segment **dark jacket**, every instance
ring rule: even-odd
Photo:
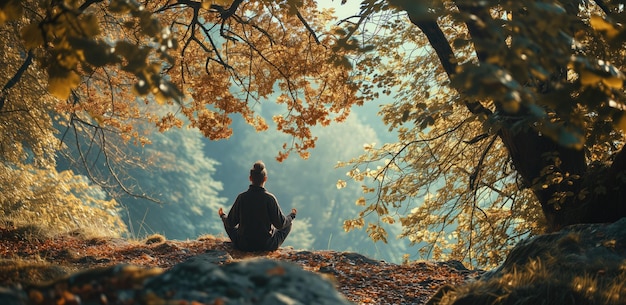
[[[238,224],[237,237],[234,241],[236,247],[245,251],[259,251],[270,250],[270,240],[274,232],[272,226],[277,229],[282,229],[290,225],[295,217],[295,214],[284,215],[275,196],[262,187],[254,185],[250,185],[248,191],[239,194],[227,216],[223,218],[224,223],[226,227],[235,228]]]

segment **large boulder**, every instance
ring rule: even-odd
[[[146,293],[155,295],[164,300],[181,300],[194,301],[206,304],[234,304],[238,305],[253,304],[269,305],[326,304],[331,305],[352,304],[343,297],[335,288],[332,283],[318,274],[303,270],[300,266],[287,262],[262,258],[256,259],[250,259],[219,266],[211,262],[209,258],[200,256],[175,266],[170,270],[159,276],[149,279],[144,286]]]
[[[548,304],[626,304],[626,217],[614,223],[608,224],[585,224],[570,226],[556,233],[535,236],[520,243],[514,247],[503,264],[496,269],[485,273],[479,280],[459,287],[445,287],[430,300],[428,304],[446,305],[487,304],[506,304],[525,305]]]

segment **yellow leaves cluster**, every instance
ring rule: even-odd
[[[346,162],[340,162],[338,166],[348,167],[348,175],[350,179],[361,184],[363,193],[375,196],[366,200],[364,196],[357,200],[357,205],[363,208],[360,214],[362,226],[368,225],[371,237],[383,240],[381,234],[382,224],[394,224],[398,219],[403,230],[400,236],[406,238],[413,244],[423,246],[418,251],[424,259],[457,259],[473,265],[486,266],[496,265],[503,256],[499,255],[521,236],[537,230],[536,219],[541,218],[541,211],[535,203],[530,209],[528,202],[532,202],[532,194],[520,195],[515,185],[505,184],[513,179],[510,174],[488,169],[506,167],[506,150],[498,144],[478,175],[479,186],[475,192],[468,188],[470,175],[489,141],[467,143],[477,132],[481,132],[480,122],[465,120],[465,113],[460,109],[449,117],[450,121],[433,125],[429,133],[425,133],[418,127],[401,129],[399,136],[404,142],[386,144],[380,147],[365,145],[363,155]],[[344,223],[344,228],[349,229],[359,228],[354,221]],[[456,126],[456,133],[448,132],[449,126]],[[367,221],[366,215],[375,216],[373,220]],[[482,249],[492,249],[489,253]]]
[[[621,32],[616,25],[608,21],[604,18],[600,16],[596,15],[591,15],[589,22],[592,28],[593,28],[597,31],[604,33],[609,39],[615,38]]]
[[[77,87],[80,81],[78,73],[78,65],[85,60],[83,50],[77,47],[75,40],[80,39],[94,39],[100,32],[99,21],[97,17],[91,14],[75,14],[68,11],[52,10],[48,12],[53,15],[46,17],[51,19],[35,20],[22,29],[22,37],[24,41],[24,46],[29,49],[33,49],[41,47],[50,48],[50,56],[52,60],[48,64],[48,68],[49,80],[48,85],[50,93],[61,99],[68,99],[71,90]]]
[[[126,227],[118,213],[118,203],[114,200],[106,200],[104,193],[98,187],[90,186],[85,177],[78,176],[69,171],[57,172],[52,168],[39,169],[31,166],[17,167],[12,167],[0,165],[0,185],[4,186],[0,196],[0,200],[3,204],[0,208],[0,218],[22,224],[37,224],[53,232],[66,232],[78,229],[92,229],[105,236],[119,236],[127,232]]]
[[[346,187],[347,186],[347,182],[343,180],[338,180],[336,185],[337,189],[341,189]]]
[[[354,219],[346,220],[345,219],[343,226],[343,227],[346,233],[354,229],[359,229],[363,227],[365,223],[364,219],[362,217]]]
[[[55,154],[60,144],[55,137],[52,118],[54,111],[54,102],[46,93],[45,88],[40,85],[38,81],[43,75],[35,69],[29,69],[24,72],[23,78],[34,80],[29,82],[18,82],[11,88],[0,93],[0,97],[3,101],[0,111],[3,124],[0,124],[0,160],[6,164],[20,164],[27,161],[42,166],[53,166],[55,161]],[[21,48],[19,34],[14,27],[4,31],[3,42],[0,46],[0,78],[6,81],[10,80],[23,64],[24,60],[23,56],[28,52]],[[5,25],[9,27],[13,23]]]
[[[571,64],[570,62],[569,67],[578,73],[580,83],[584,87],[604,87],[609,95],[611,90],[618,90],[622,89],[624,81],[626,78],[620,70],[610,63],[603,60],[592,61],[582,58],[573,58]]]
[[[126,1],[94,2],[84,11],[28,1],[9,1],[0,8],[2,16],[21,10],[22,6],[33,6],[26,13],[39,12],[25,19],[30,23],[19,25],[23,47],[44,51],[37,53],[46,73],[48,92],[62,100],[70,98],[70,102],[55,105],[57,112],[72,114],[84,121],[115,131],[126,141],[133,139],[141,143],[148,143],[147,139],[132,129],[132,122],[143,117],[157,125],[161,131],[182,126],[183,118],[177,116],[181,114],[189,121],[189,126],[200,130],[209,139],[222,139],[231,136],[232,114],[240,115],[258,131],[265,131],[271,126],[255,107],[275,96],[284,107],[274,119],[275,128],[295,138],[289,145],[285,145],[278,157],[281,161],[294,151],[305,159],[316,143],[310,127],[345,120],[351,106],[363,102],[355,96],[357,88],[350,80],[349,69],[333,64],[332,58],[346,56],[345,51],[333,52],[331,48],[338,38],[331,35],[316,35],[309,30],[324,32],[324,23],[331,19],[329,14],[319,12],[312,1],[299,4],[253,1],[241,3],[238,11],[260,12],[241,19],[230,18],[224,25],[227,31],[216,30],[223,21],[221,15],[208,9],[213,4],[228,7],[233,1],[202,1],[201,24],[194,20],[194,8],[181,6],[171,10],[166,1],[152,1],[142,6]],[[156,108],[146,111],[133,103],[144,101],[149,104],[155,99],[162,106],[168,105],[173,97],[181,108],[176,115],[164,114]],[[307,28],[296,14],[295,7],[311,28]],[[65,5],[75,8],[82,3],[65,1]],[[179,41],[186,47],[175,55]],[[151,96],[139,101],[132,95]],[[177,67],[164,74],[162,68]],[[174,40],[173,32],[181,36]],[[3,16],[0,23],[9,20]]]
[[[366,229],[367,232],[371,239],[376,242],[377,241],[382,241],[387,244],[387,237],[388,235],[385,229],[379,225],[371,223],[369,223],[367,228]]]
[[[172,63],[167,51],[177,47],[176,42],[169,31],[163,29],[157,19],[140,5],[126,1],[111,1],[108,5],[104,3],[93,3],[85,9],[77,9],[82,3],[75,1],[66,1],[61,4],[26,1],[19,5],[30,7],[29,16],[23,19],[31,23],[20,26],[24,48],[44,51],[37,52],[39,61],[48,72],[48,90],[54,96],[63,100],[67,99],[72,91],[78,89],[82,75],[90,75],[97,69],[108,65],[119,66],[123,70],[133,73],[143,84],[136,86],[136,94],[146,95],[152,93],[158,100],[177,99],[181,98],[181,93],[160,75],[164,63]],[[104,14],[111,12],[120,14],[115,21]],[[161,58],[152,64],[149,57],[156,57],[155,53]],[[134,32],[125,32],[124,27],[135,28]],[[141,42],[146,46],[140,47]]]

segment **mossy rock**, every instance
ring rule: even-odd
[[[479,280],[460,287],[445,287],[429,300],[429,305],[458,305],[483,304],[506,305],[567,304],[626,304],[626,269],[623,264],[626,260],[626,217],[614,223],[606,224],[589,224],[569,226],[558,232],[533,237],[521,242],[512,250],[503,264],[496,269],[485,273]]]

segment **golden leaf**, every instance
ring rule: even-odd
[[[212,2],[215,4],[225,6],[230,6],[230,4],[234,1],[230,0],[213,0]]]
[[[590,71],[583,69],[580,73],[580,81],[583,86],[595,85],[596,84],[602,80],[602,77]]]
[[[82,29],[84,34],[85,34],[89,37],[93,37],[99,34],[100,34],[99,19],[94,15],[89,14],[91,15],[86,15],[81,21]]]
[[[22,37],[24,41],[25,48],[35,48],[40,46],[44,43],[44,39],[38,23],[32,23],[22,29]]]
[[[336,184],[337,189],[341,189],[347,186],[347,182],[343,180],[338,180]]]
[[[612,38],[618,35],[620,31],[616,29],[613,24],[610,23],[600,16],[595,15],[590,17],[590,24],[596,31],[605,32],[608,38]]]
[[[613,89],[621,89],[623,85],[623,80],[620,78],[615,76],[611,76],[602,79],[602,83],[609,87]]]
[[[0,10],[0,24],[2,24],[8,21],[17,19],[21,16],[22,12],[22,8],[18,1],[8,1]]]
[[[80,82],[80,76],[73,71],[69,71],[65,76],[51,76],[49,80],[48,91],[54,96],[60,99],[64,100],[68,98],[70,94],[72,89],[76,87]]]
[[[201,6],[202,8],[207,10],[210,9],[211,5],[214,2],[210,0],[204,0],[201,2]]]

